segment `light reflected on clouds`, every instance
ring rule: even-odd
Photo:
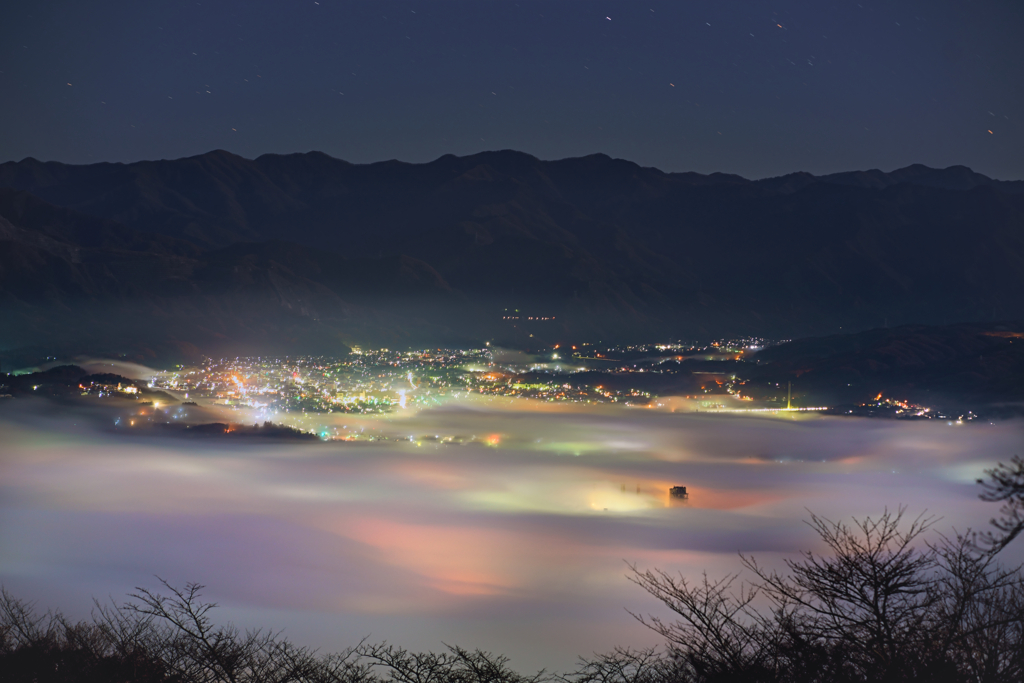
[[[228,617],[245,626],[284,627],[296,641],[337,650],[366,635],[416,648],[439,648],[444,642],[505,652],[520,666],[570,667],[578,654],[654,641],[626,612],[657,609],[650,599],[624,578],[628,562],[694,574],[735,571],[740,550],[771,562],[815,543],[814,535],[802,522],[810,511],[833,518],[872,514],[900,505],[942,516],[941,528],[983,526],[996,510],[978,499],[974,480],[995,463],[1020,451],[1022,425],[1017,421],[949,427],[945,423],[827,418],[729,417],[607,406],[590,409],[537,403],[468,401],[393,418],[324,417],[325,425],[378,431],[382,434],[479,437],[467,445],[421,442],[299,443],[162,438],[100,433],[73,415],[55,419],[29,401],[5,406],[0,417],[0,574],[7,588],[42,605],[86,612],[91,597],[120,596],[160,575],[174,582],[202,581]],[[687,485],[690,499],[675,502],[667,494],[672,485]]]

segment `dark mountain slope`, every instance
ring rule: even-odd
[[[352,336],[390,340],[405,338],[395,313],[384,313],[346,301],[349,294],[370,302],[412,289],[432,305],[449,303],[454,295],[447,283],[427,264],[408,257],[346,259],[334,253],[284,242],[241,243],[206,252],[187,242],[142,232],[113,222],[52,205],[21,192],[0,189],[0,209],[20,225],[0,215],[0,329],[4,351],[28,346],[76,354],[88,349],[101,353],[130,350],[176,356],[218,351],[273,350],[284,353],[337,351]],[[404,322],[419,330],[445,329],[422,318],[427,310],[404,310]]]
[[[0,214],[13,224],[48,238],[80,247],[109,249],[195,257],[201,252],[191,243],[129,228],[119,223],[57,206],[41,200],[28,193],[0,187]]]
[[[0,183],[76,212],[42,230],[31,212],[0,206],[10,223],[63,243],[101,250],[79,263],[65,254],[61,266],[24,251],[31,246],[57,258],[54,244],[22,239],[7,259],[22,262],[24,282],[71,282],[92,296],[163,297],[129,284],[123,253],[158,255],[159,265],[147,265],[176,296],[249,295],[255,291],[311,318],[344,320],[353,310],[415,310],[438,325],[474,337],[526,334],[525,328],[500,328],[505,307],[559,319],[545,335],[571,334],[611,338],[749,333],[789,336],[917,322],[1024,318],[1024,184],[994,181],[963,167],[941,169],[913,166],[887,173],[875,170],[818,177],[803,173],[755,182],[727,174],[666,173],[602,155],[548,162],[510,151],[443,157],[424,165],[390,161],[358,166],[318,153],[262,156],[252,161],[219,151],[181,160],[73,166],[31,160],[0,164]]]
[[[795,394],[819,405],[855,404],[873,400],[879,394],[888,398],[968,409],[992,403],[1019,403],[1024,401],[1024,323],[966,324],[946,326],[906,326],[890,329],[878,329],[854,334],[802,339],[756,353],[757,369],[746,373],[750,380],[743,392],[752,395],[779,394],[772,386],[792,381]]]

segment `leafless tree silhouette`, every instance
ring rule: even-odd
[[[982,539],[987,545],[990,552],[998,552],[1016,538],[1024,529],[1024,460],[1019,456],[1014,456],[1008,465],[1001,463],[995,468],[986,471],[988,480],[979,479],[978,483],[983,487],[982,499],[991,502],[1002,502],[1001,517],[991,520],[991,524],[996,528],[996,532],[986,532]]]
[[[637,614],[637,619],[667,639],[663,658],[676,664],[674,669],[645,662],[648,667],[669,672],[646,680],[669,681],[990,681],[994,683],[1024,680],[1024,579],[1019,568],[1001,569],[991,548],[979,550],[976,536],[970,532],[926,542],[935,520],[923,517],[907,521],[903,509],[846,524],[811,515],[809,522],[828,550],[825,554],[806,552],[786,562],[784,571],[769,569],[748,556],[741,560],[751,579],[738,584],[739,576],[695,582],[658,570],[632,569],[632,580],[662,602],[673,614],[673,619]],[[612,657],[612,663],[628,661],[627,656]],[[627,676],[600,680],[629,681]]]

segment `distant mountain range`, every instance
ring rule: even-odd
[[[574,338],[617,340],[752,334],[788,338],[911,323],[977,322],[1024,318],[1024,181],[997,181],[960,166],[937,170],[917,165],[887,173],[875,170],[819,176],[802,173],[755,181],[728,174],[668,173],[600,155],[552,162],[508,150],[413,164],[392,161],[358,166],[318,153],[262,156],[254,160],[218,151],[180,160],[76,166],[30,159],[0,164],[0,344],[4,348],[69,344],[104,350],[148,348],[192,353],[205,349],[330,350],[351,342],[414,344],[491,339],[513,343]]]

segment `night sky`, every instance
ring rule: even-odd
[[[269,152],[320,151],[358,163],[390,159],[425,162],[444,154],[513,148],[548,159],[602,152],[666,170],[725,171],[757,178],[800,170],[817,173],[870,168],[889,170],[916,162],[941,167],[960,163],[999,179],[1024,179],[1024,4],[1018,0],[876,0],[607,2],[576,0],[523,1],[207,0],[201,2],[132,0],[123,2],[4,2],[0,21],[0,161],[34,158],[79,163],[182,157],[222,148],[250,158]]]

